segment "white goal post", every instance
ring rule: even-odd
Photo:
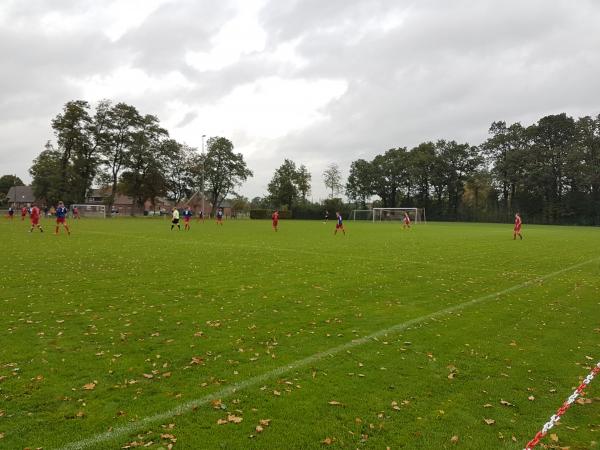
[[[426,219],[425,208],[401,208],[373,208],[373,213],[372,218],[373,222],[380,221],[378,222],[389,221],[402,221],[404,217],[404,213],[406,212],[412,222],[417,224],[422,223],[426,223]]]
[[[80,217],[85,217],[106,218],[106,205],[86,204],[71,204],[71,213],[74,214],[74,209],[77,208],[78,213]]]
[[[367,209],[356,209],[358,210],[353,210],[351,214],[350,219],[354,221],[357,220],[366,220],[371,221],[373,217],[373,210]]]

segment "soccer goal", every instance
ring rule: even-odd
[[[373,213],[372,218],[373,222],[394,221],[403,221],[405,211],[409,216],[412,223],[426,223],[426,219],[425,208],[373,208]]]
[[[373,210],[366,209],[364,210],[356,209],[358,210],[353,210],[350,217],[351,220],[372,220],[373,218]]]
[[[106,218],[106,205],[79,204],[75,204],[71,205],[72,213],[76,207],[80,217]]]

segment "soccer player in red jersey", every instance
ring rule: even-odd
[[[73,207],[73,218],[76,219],[80,219],[79,211],[77,207]]]
[[[521,233],[522,221],[522,220],[518,211],[515,215],[514,229],[513,236],[513,240],[516,240],[517,235],[522,241],[523,237]]]
[[[22,207],[21,212],[22,221],[24,221],[28,211],[27,207]]]
[[[279,231],[278,230],[278,227],[279,213],[276,209],[272,215],[272,226],[275,232]]]
[[[37,228],[43,233],[43,229],[39,223],[40,217],[40,210],[35,203],[33,203],[31,209],[30,213],[31,227],[30,232],[33,232],[34,229]]]
[[[58,235],[59,233],[59,226],[61,223],[63,227],[67,232],[70,236],[70,230],[66,222],[66,218],[68,211],[63,202],[60,201],[57,208],[55,213],[56,217],[56,223],[55,234]]]
[[[336,224],[336,228],[334,232],[334,235],[336,235],[339,229],[340,230],[341,230],[345,236],[345,230],[343,224],[343,220],[341,214],[338,212],[336,212],[336,216],[337,220]]]
[[[410,229],[411,223],[410,217],[409,216],[407,212],[405,210],[404,214],[403,223],[403,229]]]

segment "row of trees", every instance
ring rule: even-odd
[[[199,154],[197,150],[171,138],[156,116],[140,114],[135,107],[124,103],[113,104],[109,101],[101,101],[93,110],[87,101],[69,101],[51,123],[56,137],[56,145],[49,142],[30,168],[33,179],[32,184],[36,197],[52,204],[60,199],[68,203],[84,203],[93,184],[104,186],[110,191],[108,206],[112,206],[117,192],[131,196],[139,208],[148,200],[153,201],[159,197],[166,197],[176,202],[188,197],[196,191],[210,192],[210,202],[217,207],[223,199],[252,174],[240,153],[234,153],[231,141],[222,137],[208,138],[206,155]]]
[[[306,166],[288,159],[274,172],[265,197],[252,199],[251,206],[261,208],[285,208],[300,211],[344,206],[336,195],[343,191],[353,204],[345,207],[364,208],[369,204],[386,207],[411,206],[426,207],[430,218],[453,220],[506,220],[518,209],[531,222],[600,224],[600,116],[575,119],[564,114],[545,116],[533,125],[509,124],[501,121],[492,123],[487,140],[478,146],[447,140],[422,143],[412,148],[401,147],[389,149],[370,160],[358,159],[351,164],[347,181],[343,183],[339,167],[332,163],[323,174],[323,181],[330,195],[326,206],[309,202],[312,177]],[[216,206],[238,186],[252,175],[240,153],[234,153],[232,143],[224,137],[212,137],[207,142],[207,153],[203,156],[196,149],[171,139],[155,115],[141,115],[135,107],[122,103],[100,102],[93,110],[86,101],[72,101],[51,121],[57,144],[48,143],[30,169],[36,196],[52,204],[59,199],[69,202],[85,202],[87,193],[93,184],[107,186],[112,194],[110,204],[117,192],[131,196],[140,207],[146,200],[164,196],[178,202],[199,190],[210,193],[209,201]],[[237,196],[239,203],[248,204],[247,200]]]
[[[386,207],[426,207],[430,218],[449,220],[476,220],[499,221],[509,220],[516,211],[520,211],[530,222],[600,224],[600,116],[575,119],[564,114],[545,116],[531,126],[524,126],[519,123],[509,125],[501,121],[492,123],[487,140],[478,146],[447,140],[422,143],[412,148],[401,147],[390,149],[370,160],[358,159],[351,164],[344,192],[356,208],[366,208],[368,204]],[[342,189],[342,177],[337,164],[331,164],[323,174],[324,183],[330,193],[327,205],[312,204],[305,199],[310,190],[311,176],[304,165],[298,166],[287,158],[276,171],[268,187],[268,195],[252,200],[255,207],[282,207],[300,211],[321,209],[329,204]],[[335,204],[344,209],[339,198]]]
[[[489,131],[490,137],[479,146],[443,140],[423,143],[411,149],[403,148],[391,149],[369,161],[362,159],[352,162],[346,188],[347,196],[362,207],[373,196],[378,196],[385,207],[404,206],[428,207],[428,217],[456,220],[505,220],[518,210],[531,221],[546,223],[567,223],[600,224],[600,116],[575,119],[564,114],[545,116],[536,123],[526,127],[518,123],[508,125],[501,121],[492,123]]]

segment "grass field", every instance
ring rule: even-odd
[[[347,223],[348,236],[333,236],[333,223],[282,221],[280,233],[274,233],[266,221],[229,221],[222,227],[194,222],[191,232],[170,232],[168,221],[159,219],[82,220],[72,223],[73,235],[53,236],[48,220],[45,234],[28,234],[26,223],[1,219],[0,232],[2,250],[0,288],[0,448],[84,448],[107,449],[148,444],[150,448],[203,449],[310,449],[314,448],[385,449],[522,449],[600,358],[600,228],[525,226],[523,241],[513,241],[511,225],[428,223],[404,232],[398,224]],[[588,387],[589,402],[571,407],[547,444],[574,449],[600,448],[600,379]]]

